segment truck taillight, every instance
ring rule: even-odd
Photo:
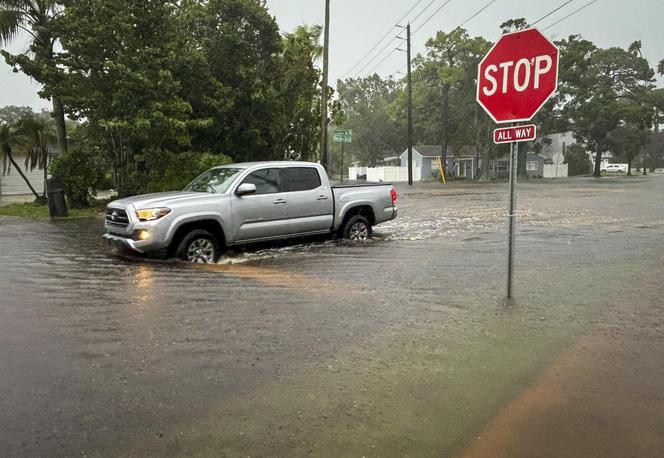
[[[396,205],[397,201],[397,193],[395,189],[391,189],[391,196],[393,205]]]

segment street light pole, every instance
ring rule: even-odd
[[[328,101],[328,91],[329,41],[330,5],[330,0],[326,0],[325,5],[325,24],[324,33],[323,56],[323,67],[321,97],[321,142],[320,147],[321,163],[328,172],[328,131],[327,133],[328,123],[327,121],[328,115],[327,105]]]

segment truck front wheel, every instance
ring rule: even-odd
[[[344,226],[342,233],[343,237],[354,242],[365,242],[371,237],[372,231],[371,224],[367,218],[361,215],[356,215],[348,219],[348,220]]]
[[[221,253],[221,249],[218,241],[216,237],[206,230],[198,229],[190,232],[184,237],[178,246],[176,253],[177,258],[190,263],[211,264],[217,262]]]

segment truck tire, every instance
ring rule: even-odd
[[[206,230],[198,229],[190,232],[182,239],[177,248],[175,254],[178,259],[191,263],[208,264],[212,264],[217,262],[221,254],[221,247],[216,237]]]
[[[371,224],[367,218],[361,215],[355,215],[347,220],[343,228],[342,233],[343,238],[356,242],[366,242],[371,236],[372,232],[372,228]]]

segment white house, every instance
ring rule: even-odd
[[[567,146],[578,143],[586,147],[584,143],[576,141],[572,132],[564,132],[562,133],[550,134],[545,137],[552,141],[550,145],[543,144],[542,151],[539,153],[547,159],[552,159],[553,155],[558,152],[565,154]],[[607,151],[602,154],[601,168],[605,167],[610,163],[614,162],[615,156],[611,151]],[[596,156],[593,152],[587,152],[588,157],[594,167]]]
[[[476,174],[478,158],[472,147],[463,147],[459,153],[455,155],[451,147],[448,147],[446,156],[447,162],[446,172],[448,176],[453,173],[455,178],[463,178],[474,179]],[[421,179],[424,180],[434,177],[440,178],[438,163],[438,159],[442,157],[442,145],[417,145],[413,147],[413,165],[421,170]],[[401,167],[408,167],[408,151],[407,149],[399,156]]]

